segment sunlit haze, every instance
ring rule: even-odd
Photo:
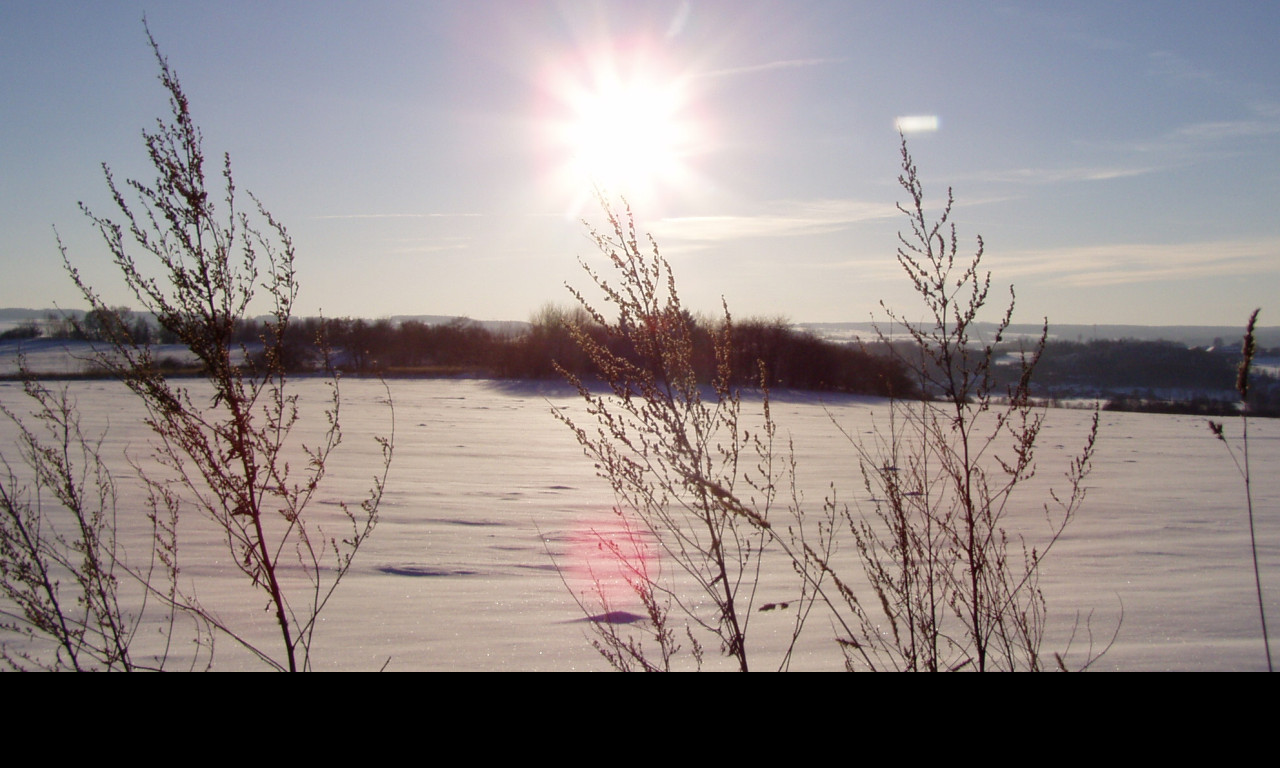
[[[1239,325],[1259,305],[1263,325],[1280,323],[1280,58],[1274,51],[1280,5],[1265,2],[981,3],[893,2],[370,2],[76,3],[14,1],[0,5],[0,270],[0,307],[83,306],[62,269],[54,226],[87,280],[113,305],[138,306],[114,274],[108,254],[76,203],[111,214],[101,163],[121,178],[152,179],[139,138],[167,108],[142,25],[142,15],[183,83],[212,165],[229,152],[238,189],[252,191],[288,226],[298,249],[299,313],[375,317],[426,314],[520,321],[548,302],[569,303],[564,283],[583,284],[578,258],[594,256],[584,222],[601,224],[596,194],[625,197],[675,268],[684,300],[696,310],[714,310],[723,296],[737,316],[760,314],[810,322],[866,320],[884,302],[910,317],[916,306],[897,264],[899,132],[906,136],[935,211],[952,186],[961,247],[983,237],[994,286],[1016,285],[1019,319],[1029,322]]]

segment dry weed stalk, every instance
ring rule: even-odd
[[[630,208],[621,214],[601,199],[609,227],[604,231],[591,229],[592,242],[609,261],[611,278],[583,262],[582,267],[618,315],[611,321],[579,291],[569,288],[592,322],[572,324],[571,333],[610,388],[609,394],[594,394],[584,382],[562,369],[563,375],[578,388],[595,429],[584,428],[562,409],[554,415],[570,428],[601,476],[611,483],[619,504],[615,512],[650,535],[665,559],[679,573],[658,579],[624,550],[616,554],[650,617],[641,629],[651,634],[662,654],[661,663],[643,658],[644,648],[634,634],[607,622],[597,622],[595,643],[615,668],[669,669],[677,648],[675,621],[681,621],[699,667],[702,647],[694,632],[707,631],[741,671],[749,670],[748,628],[766,545],[779,540],[770,520],[784,468],[774,464],[775,431],[765,390],[760,428],[750,430],[743,416],[739,393],[730,386],[731,319],[726,306],[722,324],[711,333],[717,369],[709,388],[699,384],[694,367],[695,323],[681,304],[670,267],[650,237],[648,254],[641,247]],[[792,646],[814,600],[814,583],[801,586]],[[675,586],[683,578],[693,583],[689,591]],[[785,668],[790,659],[789,651],[779,664]]]
[[[860,625],[859,637],[843,638],[848,666],[903,670],[1038,670],[1045,667],[1041,652],[1047,605],[1038,584],[1041,564],[1083,502],[1098,426],[1096,411],[1084,446],[1065,472],[1066,492],[1042,505],[1045,525],[1033,544],[1006,529],[1011,523],[1025,528],[1028,522],[1014,491],[1036,473],[1035,449],[1045,413],[1030,400],[1029,381],[1047,337],[1047,323],[1037,343],[1020,357],[1020,381],[1001,397],[991,376],[999,344],[1012,319],[1013,295],[991,341],[976,338],[974,325],[988,300],[991,276],[981,270],[982,239],[971,259],[960,259],[950,191],[939,220],[931,221],[926,213],[923,185],[903,139],[901,184],[910,201],[898,209],[910,220],[910,235],[899,235],[898,260],[924,304],[926,321],[916,324],[885,308],[895,326],[906,329],[914,341],[907,364],[918,375],[925,400],[893,403],[887,431],[879,431],[870,444],[845,433],[859,455],[866,490],[874,498],[875,514],[867,520],[846,510],[846,519],[884,616],[874,617],[853,601],[847,606]]]
[[[214,525],[250,586],[262,594],[281,638],[278,651],[269,651],[241,630],[221,623],[190,594],[174,589],[167,598],[177,609],[200,617],[275,669],[295,671],[311,668],[317,620],[374,527],[392,454],[392,439],[377,437],[382,459],[367,497],[354,505],[340,504],[341,514],[325,528],[309,509],[342,437],[338,380],[330,378],[330,396],[318,442],[303,445],[292,433],[300,422],[298,395],[291,388],[282,354],[298,286],[294,266],[294,246],[285,228],[253,197],[260,225],[239,210],[228,156],[222,162],[224,208],[219,210],[207,186],[200,132],[192,120],[186,95],[148,30],[147,34],[170,102],[171,122],[160,120],[155,132],[144,132],[145,146],[158,177],[152,186],[130,179],[122,189],[104,164],[106,181],[121,218],[118,222],[81,208],[98,229],[126,283],[144,308],[197,356],[213,395],[211,400],[164,376],[145,343],[121,323],[106,324],[111,350],[97,355],[97,363],[126,383],[147,408],[146,422],[155,435],[150,458],[155,469],[139,470],[149,496],[153,519],[176,519],[181,508],[191,506]],[[232,339],[235,326],[254,305],[261,290],[271,316],[258,357]],[[81,277],[60,242],[67,271],[96,315],[116,316]],[[283,574],[295,570],[303,577],[287,582]],[[145,255],[145,267],[134,258],[135,250]],[[302,468],[290,463],[290,457],[306,460]]]
[[[1066,491],[1040,505],[1045,528],[1030,542],[1007,526],[1029,524],[1014,491],[1036,473],[1035,450],[1044,415],[1030,400],[1030,378],[1048,332],[1020,358],[1020,381],[1002,397],[995,392],[996,347],[1012,320],[1013,298],[991,343],[979,343],[973,328],[988,299],[990,277],[980,270],[982,251],[960,263],[950,197],[939,222],[928,221],[920,179],[903,140],[901,183],[911,202],[900,207],[911,223],[911,237],[902,236],[898,259],[930,313],[927,323],[915,324],[889,313],[914,338],[909,353],[896,347],[899,361],[918,376],[922,402],[892,402],[890,424],[869,443],[847,434],[860,460],[865,487],[875,499],[875,515],[866,520],[830,495],[815,523],[807,519],[796,490],[794,453],[781,460],[762,369],[763,406],[759,429],[744,427],[739,394],[729,387],[732,325],[727,308],[712,341],[718,368],[706,396],[693,375],[693,324],[679,301],[672,272],[650,237],[650,255],[641,250],[630,209],[620,215],[602,201],[610,228],[591,232],[595,245],[609,260],[615,283],[586,264],[582,266],[619,316],[613,322],[577,291],[570,289],[593,323],[572,328],[579,346],[595,364],[612,392],[599,396],[572,376],[597,427],[589,431],[558,410],[619,500],[618,514],[636,519],[697,588],[687,592],[635,568],[633,588],[653,613],[647,626],[663,650],[663,665],[643,658],[644,646],[612,625],[597,625],[597,646],[616,668],[668,668],[672,611],[720,638],[721,650],[748,670],[747,625],[764,556],[784,557],[798,577],[800,597],[790,642],[779,668],[785,669],[812,608],[821,602],[830,615],[848,669],[935,670],[1040,670],[1047,610],[1038,582],[1042,563],[1082,503],[1098,428],[1096,413],[1082,449],[1065,471]],[[879,608],[868,609],[856,595],[859,579],[836,566],[838,523],[852,538]],[[785,512],[786,526],[774,521],[773,512]],[[709,614],[697,610],[699,600],[713,606]]]
[[[1250,406],[1249,401],[1250,377],[1253,361],[1256,351],[1255,328],[1260,309],[1256,309],[1249,318],[1242,344],[1242,358],[1238,368],[1236,388],[1241,400],[1241,446],[1239,455],[1226,437],[1222,422],[1209,421],[1210,430],[1226,447],[1242,479],[1245,491],[1251,546],[1251,552],[1261,628],[1269,673],[1274,671],[1269,642],[1269,635],[1266,622],[1257,545],[1252,492],[1248,426]]]
[[[180,618],[192,620],[190,670],[212,662],[212,627],[199,617],[180,610],[175,600],[178,573],[175,519],[151,514],[153,551],[145,568],[136,569],[126,562],[116,539],[116,485],[101,455],[101,438],[93,439],[83,433],[75,403],[65,388],[54,391],[27,377],[23,386],[35,409],[29,420],[0,403],[0,411],[17,430],[17,451],[26,470],[22,478],[3,455],[4,474],[0,478],[0,589],[12,608],[0,609],[0,630],[15,637],[18,644],[0,643],[0,659],[13,670],[129,671],[166,669]],[[159,652],[143,658],[131,647],[141,625],[158,622],[165,638]],[[159,617],[148,613],[149,597],[157,597]],[[134,610],[122,608],[123,591]]]

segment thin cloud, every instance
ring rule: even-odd
[[[842,231],[855,224],[898,219],[903,215],[895,204],[848,199],[825,199],[806,201],[784,201],[767,204],[769,213],[667,218],[654,223],[650,228],[654,236],[667,247],[678,247],[685,251],[702,249],[714,244],[746,240],[811,236],[827,234]],[[991,196],[983,198],[969,198],[956,204],[957,208],[968,208],[1010,200],[1009,196]]]
[[[803,59],[781,60],[760,64],[729,68],[701,73],[700,77],[727,77],[768,71],[816,66],[845,62],[844,58],[812,58],[810,59]]]
[[[1220,91],[1229,84],[1221,82],[1211,71],[1195,66],[1181,55],[1165,50],[1159,50],[1148,54],[1149,74],[1177,82]]]
[[[405,246],[390,248],[386,251],[388,254],[399,255],[441,253],[468,250],[470,246],[466,243],[455,243],[451,244],[424,245],[418,246]]]
[[[1280,238],[1169,244],[1113,244],[1001,253],[1001,275],[1042,277],[1053,283],[1077,287],[1097,287],[1129,284],[1271,274],[1280,251]]]
[[[1161,59],[1166,65],[1160,74],[1186,82],[1197,82],[1212,85],[1216,94],[1238,92],[1237,97],[1243,114],[1237,119],[1199,122],[1182,125],[1146,141],[1123,143],[1102,143],[1095,145],[1104,149],[1128,152],[1181,155],[1218,144],[1247,138],[1273,135],[1280,132],[1280,105],[1269,98],[1260,98],[1226,82],[1220,82],[1207,72],[1169,64],[1177,59],[1171,56]]]
[[[1152,139],[1132,142],[1102,142],[1093,144],[1102,150],[1168,158],[1159,166],[1150,169],[1156,170],[1186,165],[1191,158],[1198,157],[1200,152],[1216,149],[1220,145],[1243,139],[1268,136],[1280,133],[1280,116],[1255,108],[1257,117],[1226,121],[1207,121],[1182,125]]]
[[[1025,168],[986,172],[975,176],[979,181],[1010,183],[1043,184],[1082,181],[1097,181],[1138,176],[1156,172],[1158,168],[1151,166],[1138,167],[1128,166],[1095,166],[1091,167],[1059,168]]]
[[[423,238],[419,237],[387,239],[383,241],[385,253],[394,255],[439,253],[470,250],[474,243],[474,238],[467,236],[454,236],[439,238]]]
[[[688,244],[701,244],[758,238],[787,237],[822,234],[838,231],[854,223],[892,218],[901,215],[895,206],[854,200],[821,200],[804,202],[778,203],[769,207],[784,212],[755,215],[730,215],[670,218],[659,221],[653,227],[654,235],[664,242]]]
[[[475,213],[370,213],[366,214],[342,214],[320,215],[312,218],[319,220],[344,219],[385,219],[408,218],[420,219],[425,218],[460,218],[479,217],[483,214]]]
[[[1013,27],[1033,28],[1051,36],[1079,45],[1091,50],[1109,52],[1130,50],[1133,46],[1123,39],[1098,33],[1096,29],[1069,4],[1062,4],[1062,8],[1034,8],[1026,7],[1029,3],[991,8],[997,14],[1007,17]]]
[[[1169,137],[1176,139],[1184,139],[1192,141],[1221,141],[1243,137],[1269,135],[1280,132],[1280,124],[1274,121],[1250,120],[1226,121],[1205,122],[1188,125],[1174,131]]]
[[[1248,103],[1249,109],[1255,113],[1261,118],[1272,123],[1280,119],[1280,105],[1270,100],[1255,100]]]

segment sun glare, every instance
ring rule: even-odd
[[[618,84],[599,92],[586,95],[576,107],[576,118],[567,137],[578,171],[598,184],[623,194],[633,194],[650,191],[655,182],[672,175],[679,158],[680,135],[676,115],[676,99],[670,90],[664,91],[646,83]]]
[[[648,57],[633,54],[623,67],[615,51],[576,71],[562,71],[551,88],[557,95],[555,139],[561,172],[575,199],[568,212],[576,216],[596,188],[610,195],[622,195],[636,205],[655,204],[664,194],[677,191],[689,176],[688,162],[695,142],[695,122],[689,114],[688,97],[678,78],[668,76]]]

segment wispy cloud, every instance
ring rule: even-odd
[[[653,223],[648,229],[667,248],[679,248],[686,251],[709,247],[715,244],[747,240],[812,236],[838,232],[860,223],[898,219],[903,215],[895,204],[851,199],[821,199],[802,201],[779,201],[766,204],[766,212],[755,214],[736,214],[666,218]],[[1010,200],[1010,196],[990,196],[980,198],[970,197],[956,203],[956,208],[969,208]]]
[[[668,218],[655,223],[652,229],[655,236],[665,243],[688,246],[747,239],[812,235],[838,231],[854,223],[891,218],[900,215],[895,206],[854,200],[819,200],[815,201],[773,203],[768,207],[775,212],[752,215],[730,215]]]
[[[1100,181],[1133,177],[1183,168],[1202,162],[1221,153],[1235,151],[1240,140],[1280,135],[1280,108],[1269,102],[1257,102],[1247,106],[1251,115],[1235,120],[1205,121],[1180,125],[1151,138],[1128,141],[1081,141],[1076,144],[1080,149],[1122,156],[1117,162],[1071,167],[1048,167],[995,170],[973,175],[974,179],[998,183],[1043,184]]]
[[[1229,140],[1243,137],[1269,135],[1280,132],[1280,121],[1272,120],[1251,119],[1232,121],[1217,121],[1196,123],[1182,127],[1169,134],[1169,138],[1173,140],[1181,139],[1196,142]]]
[[[1157,166],[1089,166],[1083,167],[1048,168],[1025,168],[1001,170],[980,173],[973,177],[981,181],[1006,183],[1045,184],[1081,181],[1099,181],[1143,175],[1159,170]]]
[[[412,219],[445,218],[464,218],[479,217],[483,214],[475,213],[367,213],[363,214],[341,214],[321,215],[312,217],[317,220],[358,219],[395,219],[399,218]]]
[[[1215,277],[1273,274],[1280,251],[1280,237],[1189,243],[1161,244],[1109,244],[1002,253],[1000,271],[1007,276],[1038,276],[1054,283],[1076,287],[1107,286],[1141,283],[1203,279]]]
[[[1222,81],[1208,70],[1194,66],[1190,61],[1176,53],[1165,50],[1156,50],[1147,55],[1149,74],[1176,82],[1180,84],[1207,88],[1220,91],[1231,84]]]
[[[469,236],[448,236],[446,237],[429,237],[388,238],[381,240],[383,252],[396,255],[413,254],[427,254],[470,250],[474,243],[474,238]]]
[[[1186,124],[1149,139],[1129,142],[1099,142],[1092,145],[1102,150],[1143,155],[1148,162],[1157,159],[1148,170],[1157,170],[1184,166],[1208,152],[1221,150],[1224,145],[1230,148],[1231,143],[1239,140],[1280,134],[1280,112],[1266,104],[1256,104],[1249,107],[1253,115],[1234,120],[1206,121]]]
[[[1120,38],[1099,33],[1095,25],[1089,23],[1088,17],[1072,4],[1063,4],[1059,7],[1026,7],[1032,4],[1018,4],[1000,5],[992,4],[991,10],[999,15],[1007,17],[1013,27],[1036,29],[1048,35],[1065,40],[1093,51],[1107,52],[1128,50],[1132,48],[1131,44]]]
[[[1131,150],[1151,153],[1168,152],[1185,152],[1217,143],[1251,137],[1271,135],[1280,132],[1280,106],[1252,85],[1223,78],[1213,71],[1197,66],[1178,54],[1161,50],[1148,54],[1149,74],[1185,89],[1211,93],[1220,98],[1225,96],[1238,104],[1242,114],[1236,119],[1192,123],[1175,128],[1153,139],[1130,146]]]
[[[790,69],[840,63],[846,60],[842,58],[810,58],[803,59],[779,60],[765,63],[708,71],[697,76],[704,77],[727,77],[783,69]]]

